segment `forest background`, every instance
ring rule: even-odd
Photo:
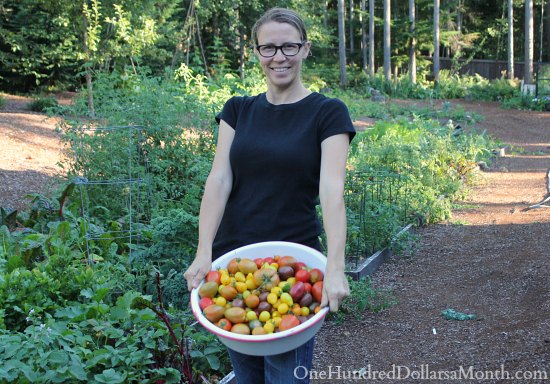
[[[322,0],[220,0],[216,1],[184,0],[78,0],[1,0],[0,5],[0,90],[23,92],[38,88],[45,91],[78,90],[85,82],[85,76],[102,71],[142,70],[154,75],[164,74],[167,67],[174,70],[184,63],[194,71],[211,77],[231,71],[243,76],[253,57],[249,32],[255,20],[270,6],[292,7],[304,16],[313,42],[313,55],[308,61],[309,67],[332,66],[331,70],[317,71],[329,84],[333,78],[342,82],[342,67],[352,72],[351,83],[358,82],[355,75],[363,70],[372,74],[391,64],[391,71],[384,68],[386,79],[406,73],[410,67],[411,45],[418,57],[416,65],[420,81],[433,77],[430,57],[452,58],[451,72],[457,72],[471,59],[507,60],[507,34],[513,35],[511,52],[516,61],[522,61],[530,54],[535,62],[550,61],[550,2],[542,0],[513,1],[509,0],[435,0],[400,1]],[[438,5],[439,31],[434,28],[434,9]],[[411,20],[410,5],[415,4],[415,15]],[[340,75],[334,68],[338,61],[341,67]],[[438,42],[441,46],[434,53],[434,47]],[[390,50],[390,57],[386,57],[385,50]],[[526,45],[532,45],[531,51],[526,50]],[[385,9],[389,18],[385,21]]]

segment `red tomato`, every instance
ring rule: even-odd
[[[309,282],[310,278],[310,272],[304,269],[299,269],[295,274],[296,281],[300,281],[304,283]]]
[[[203,310],[210,305],[213,304],[213,300],[211,298],[207,297],[204,297],[200,299],[199,304],[200,309]]]
[[[211,271],[206,275],[205,280],[207,282],[215,281],[218,285],[220,284],[221,274],[217,271]]]
[[[232,327],[232,323],[227,319],[226,318],[222,318],[215,324],[219,327],[225,330],[230,331]]]
[[[312,287],[311,293],[314,298],[317,302],[321,303],[322,297],[323,286],[323,282],[321,281],[317,281]]]
[[[271,264],[276,261],[273,259],[275,258],[269,257],[267,257],[263,259],[263,261],[262,266],[265,263]]]
[[[259,270],[261,268],[264,262],[262,258],[255,258],[253,261],[255,262]]]
[[[305,282],[304,285],[305,292],[310,293],[311,293],[312,287],[312,286],[309,282]]]
[[[313,284],[319,281],[322,281],[324,277],[324,276],[323,272],[319,269],[317,268],[315,268],[310,270],[310,282]]]

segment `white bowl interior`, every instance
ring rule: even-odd
[[[291,350],[303,344],[313,337],[320,328],[328,311],[327,307],[323,308],[309,320],[291,329],[275,333],[263,335],[241,335],[221,329],[207,319],[200,310],[198,288],[191,291],[191,308],[198,321],[209,331],[217,335],[226,346],[241,353],[260,356],[278,354]],[[236,257],[253,259],[258,258],[272,257],[276,255],[290,255],[303,262],[309,267],[319,269],[325,273],[326,258],[323,254],[312,248],[291,242],[275,241],[251,244],[226,253],[212,263],[212,269],[225,268],[230,260]]]

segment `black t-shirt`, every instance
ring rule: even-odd
[[[318,93],[313,93],[298,102],[290,104],[272,105],[263,93],[257,96],[233,97],[227,101],[221,113],[216,116],[216,121],[225,120],[236,132],[230,151],[230,161],[233,174],[233,186],[213,246],[213,257],[217,258],[223,254],[238,247],[262,241],[290,241],[318,248],[321,226],[316,211],[318,201],[321,154],[321,141],[333,135],[349,132],[350,140],[356,135],[348,110],[344,103],[337,99],[328,98]]]

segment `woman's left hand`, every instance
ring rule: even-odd
[[[326,272],[323,283],[323,289],[321,307],[329,306],[331,312],[336,312],[344,299],[346,297],[350,295],[350,291],[348,281],[344,272]]]

